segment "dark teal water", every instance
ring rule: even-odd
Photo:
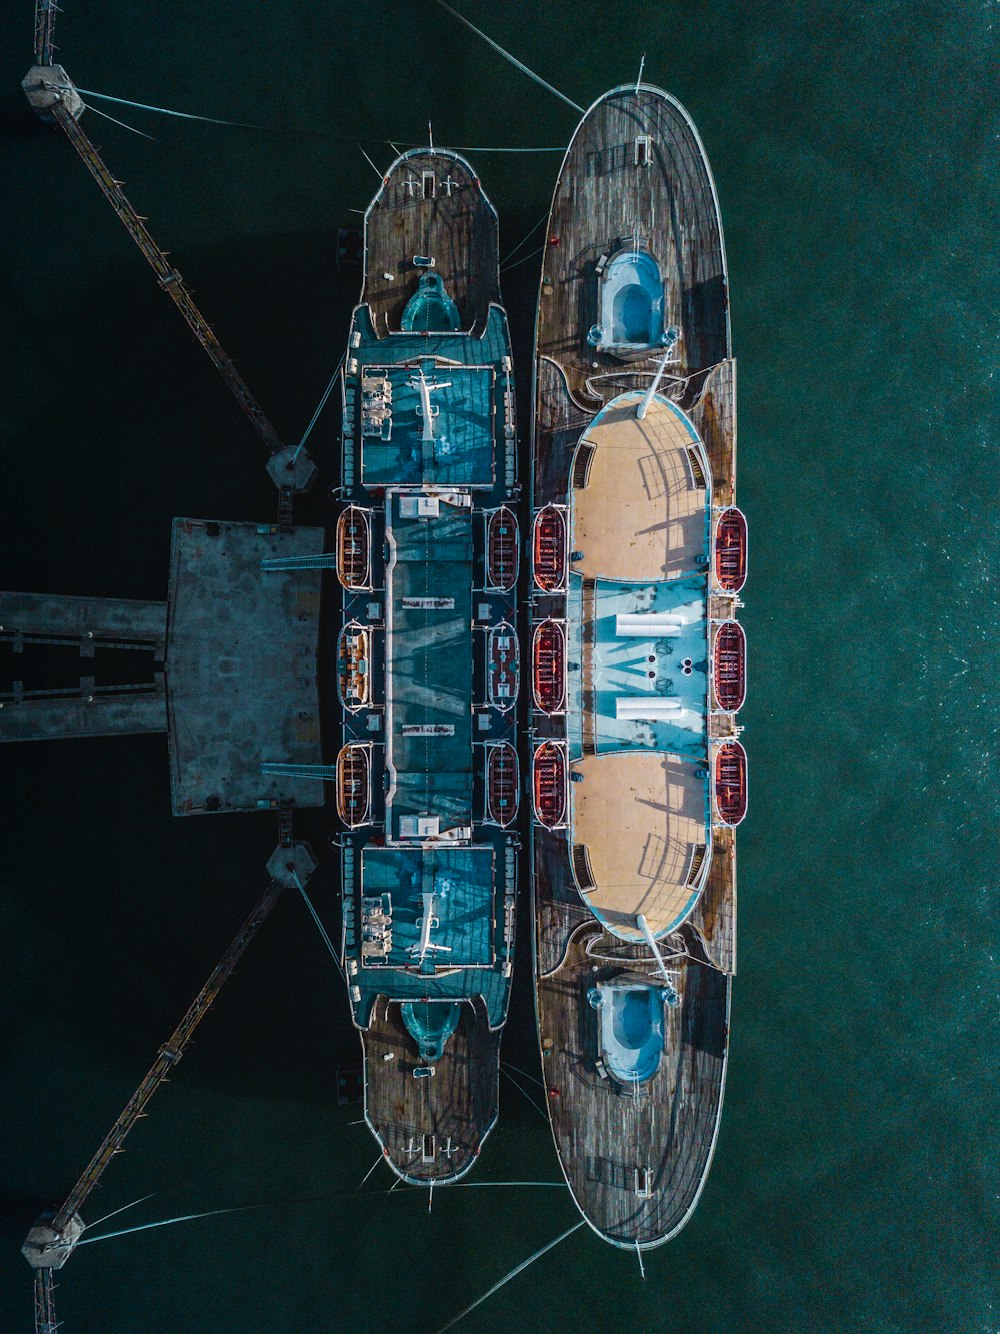
[[[594,2],[500,6],[463,0],[467,14],[581,104],[645,70],[689,106],[712,158],[726,225],[740,381],[740,500],[752,521],[752,575],[745,595],[753,674],[745,736],[752,764],[751,812],[740,839],[740,947],[729,1085],[717,1157],[698,1212],[680,1238],[638,1266],[581,1230],[464,1321],[463,1330],[990,1331],[998,1328],[996,1111],[997,523],[997,155],[995,5]],[[299,902],[283,901],[87,1211],[90,1220],[155,1190],[121,1225],[236,1204],[266,1207],[80,1248],[56,1293],[67,1332],[433,1331],[578,1216],[562,1190],[468,1190],[388,1197],[385,1169],[349,1198],[376,1156],[370,1134],[331,1099],[331,1068],[357,1050],[339,983]],[[335,229],[367,204],[376,180],[360,152],[335,136],[424,138],[465,146],[564,144],[575,115],[503,63],[433,4],[67,4],[57,26],[61,58],[81,87],[238,120],[309,127],[315,135],[263,135],[124,112],[155,144],[89,116],[90,131],[188,280],[281,432],[302,431],[340,351],[357,283],[334,268]],[[270,519],[275,506],[258,445],[68,146],[22,112],[18,82],[30,63],[31,5],[19,0],[0,15],[2,447],[0,586],[156,598],[164,594],[171,515]],[[61,1197],[260,889],[274,829],[254,819],[171,820],[164,741],[158,738],[1,749],[0,1329],[30,1327],[30,1274],[16,1250],[36,1212]],[[474,1181],[559,1179],[544,1122],[510,1085]],[[547,209],[557,156],[477,156],[508,250]],[[536,1070],[527,948],[523,947],[505,1058]],[[504,275],[522,373],[530,344],[537,259]],[[314,439],[322,462],[334,458],[334,415]],[[314,898],[335,919],[335,883],[321,874]]]

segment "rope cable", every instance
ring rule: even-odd
[[[343,353],[340,358],[334,372],[314,413],[304,433],[299,442],[292,460],[293,464],[299,453],[304,447],[309,436],[317,422],[336,383],[347,353]]]
[[[80,88],[75,89],[80,95],[171,117],[226,127],[251,130],[264,133],[297,135],[327,140],[338,143],[360,145],[364,143],[389,146],[399,156],[403,150],[424,147],[420,144],[406,142],[398,143],[387,138],[366,138],[332,135],[323,131],[294,126],[269,126],[257,123],[236,121],[175,110]],[[565,146],[529,147],[489,146],[451,148],[452,152],[497,153],[534,153],[565,152]],[[44,86],[61,91],[69,91],[73,85],[52,83]],[[88,109],[106,115],[88,103]],[[135,130],[138,135],[144,132]]]
[[[147,139],[153,142],[158,142],[155,137],[137,129],[89,104],[85,104],[85,108],[95,114],[139,136]]]
[[[501,267],[507,264],[526,242],[547,220],[549,215],[546,212],[533,226],[500,262]]]
[[[443,1334],[452,1328],[506,1284],[517,1276],[538,1259],[554,1248],[584,1225],[586,1220],[581,1220],[520,1263],[478,1299],[438,1330],[436,1334]]]
[[[547,248],[544,244],[542,246],[517,260],[511,264],[506,266],[501,265],[501,268],[507,271],[538,256]]]
[[[492,48],[504,57],[523,73],[571,107],[583,115],[584,109],[547,82],[508,52],[443,0],[436,0],[436,3],[482,39]]]
[[[506,1077],[530,1104],[533,1108],[543,1119],[548,1120],[547,1112],[540,1107],[529,1093],[525,1089],[513,1076],[505,1066],[501,1063],[500,1070]]]
[[[346,982],[346,975],[328,934],[313,905],[297,872],[293,870],[292,874],[301,895],[319,931],[342,978]]]

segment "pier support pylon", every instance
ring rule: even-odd
[[[61,1269],[70,1256],[84,1230],[83,1220],[78,1213],[73,1213],[62,1227],[58,1229],[50,1222],[45,1222],[45,1215],[31,1228],[21,1249],[25,1258],[32,1267],[39,1270]]]

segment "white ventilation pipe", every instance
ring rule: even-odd
[[[617,721],[651,721],[674,720],[674,716],[682,709],[681,700],[650,695],[646,697],[624,696],[617,696],[615,702]]]

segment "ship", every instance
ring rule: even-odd
[[[531,708],[528,740],[536,1007],[548,1113],[562,1172],[584,1219],[609,1244],[642,1250],[667,1242],[687,1223],[703,1190],[718,1134],[727,1066],[736,909],[735,831],[747,810],[747,760],[737,719],[746,694],[746,637],[737,617],[747,570],[747,524],[735,501],[736,444],[735,389],[724,240],[715,185],[699,135],[685,109],[668,93],[640,83],[614,88],[586,111],[565,154],[550,211],[536,322],[531,483]]]
[[[344,721],[335,774],[343,895],[342,959],[354,1022],[363,1043],[365,1119],[398,1177],[426,1187],[455,1181],[471,1168],[497,1118],[500,1044],[513,970],[521,774],[516,725],[521,666],[516,600],[521,552],[516,424],[510,336],[499,292],[498,218],[470,164],[457,153],[431,148],[406,152],[392,164],[364,218],[364,287],[352,317],[344,365],[341,474],[336,519],[337,574],[342,593],[335,674]]]

